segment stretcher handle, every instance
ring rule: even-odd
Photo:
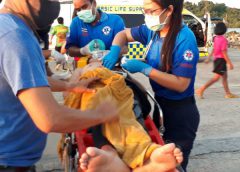
[[[152,94],[149,90],[146,90],[146,92],[147,94],[158,108],[160,116],[159,123],[160,121],[160,126],[159,131],[161,135],[162,137],[165,131],[164,123],[164,119],[162,109],[161,107]]]

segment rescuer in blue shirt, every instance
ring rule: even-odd
[[[152,88],[155,94],[155,98],[161,106],[163,111],[165,126],[166,130],[163,137],[166,141],[170,141],[175,143],[181,147],[184,155],[184,161],[181,166],[186,170],[189,155],[193,146],[199,122],[199,113],[195,102],[194,93],[194,85],[196,73],[196,68],[199,56],[196,40],[193,33],[187,26],[183,24],[182,19],[183,0],[174,1],[164,0],[144,0],[143,13],[145,16],[145,25],[125,30],[117,34],[113,42],[110,53],[103,58],[103,65],[108,68],[112,69],[118,60],[118,56],[122,46],[129,42],[138,41],[147,46],[145,54],[146,59],[146,63],[133,59],[132,60],[126,59],[122,60],[122,67],[132,73],[140,72],[149,77]],[[159,116],[155,110],[154,115],[154,121],[158,128],[159,126]]]
[[[121,17],[117,15],[109,14],[103,12],[99,9],[97,9],[97,5],[95,0],[73,0],[74,6],[77,16],[73,20],[70,27],[70,33],[67,39],[66,49],[68,49],[69,55],[75,57],[79,57],[87,55],[90,55],[94,49],[94,45],[96,39],[100,50],[109,50],[112,44],[112,42],[116,34],[124,29],[125,25]]]

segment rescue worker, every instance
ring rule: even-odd
[[[146,25],[143,25],[129,29],[126,29],[115,36],[110,53],[103,58],[103,65],[111,69],[118,60],[120,48],[128,42],[138,41],[147,46],[145,55],[146,57],[146,63],[133,59],[131,60],[125,59],[122,67],[132,73],[140,72],[149,78],[156,99],[162,108],[164,117],[165,126],[166,130],[163,137],[167,141],[173,142],[181,147],[184,155],[184,159],[182,166],[186,171],[189,156],[195,139],[199,123],[199,113],[195,102],[194,93],[194,85],[196,73],[196,68],[199,57],[199,54],[195,37],[191,30],[184,24],[182,20],[183,0],[174,1],[166,0],[144,0],[143,11]],[[154,122],[159,128],[159,116],[154,112]]]
[[[116,34],[124,29],[124,23],[121,17],[117,15],[109,14],[106,13],[97,8],[96,0],[73,0],[75,11],[77,15],[73,20],[70,27],[70,33],[67,39],[66,49],[68,49],[69,56],[75,57],[79,57],[83,56],[90,55],[94,49],[95,41],[96,39],[100,49],[102,50],[104,49],[109,50],[112,44],[112,42]],[[124,53],[127,52],[125,48]]]

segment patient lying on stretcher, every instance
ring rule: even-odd
[[[161,146],[152,142],[150,137],[136,119],[133,110],[133,91],[126,85],[124,77],[105,68],[103,68],[99,62],[95,62],[88,65],[80,71],[81,75],[80,80],[98,76],[99,80],[95,83],[89,86],[97,91],[93,93],[81,93],[83,94],[70,93],[65,99],[65,105],[69,107],[83,110],[94,109],[99,102],[104,98],[108,96],[115,98],[117,106],[119,107],[119,120],[111,123],[106,123],[102,125],[102,133],[110,143],[109,145],[105,145],[100,149],[89,147],[80,159],[81,168],[87,172],[129,172],[131,168],[135,172],[166,172],[175,169],[176,165],[181,163],[183,159],[181,151],[172,144]]]

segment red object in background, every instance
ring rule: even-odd
[[[77,61],[81,58],[79,57],[74,57],[74,60]]]

